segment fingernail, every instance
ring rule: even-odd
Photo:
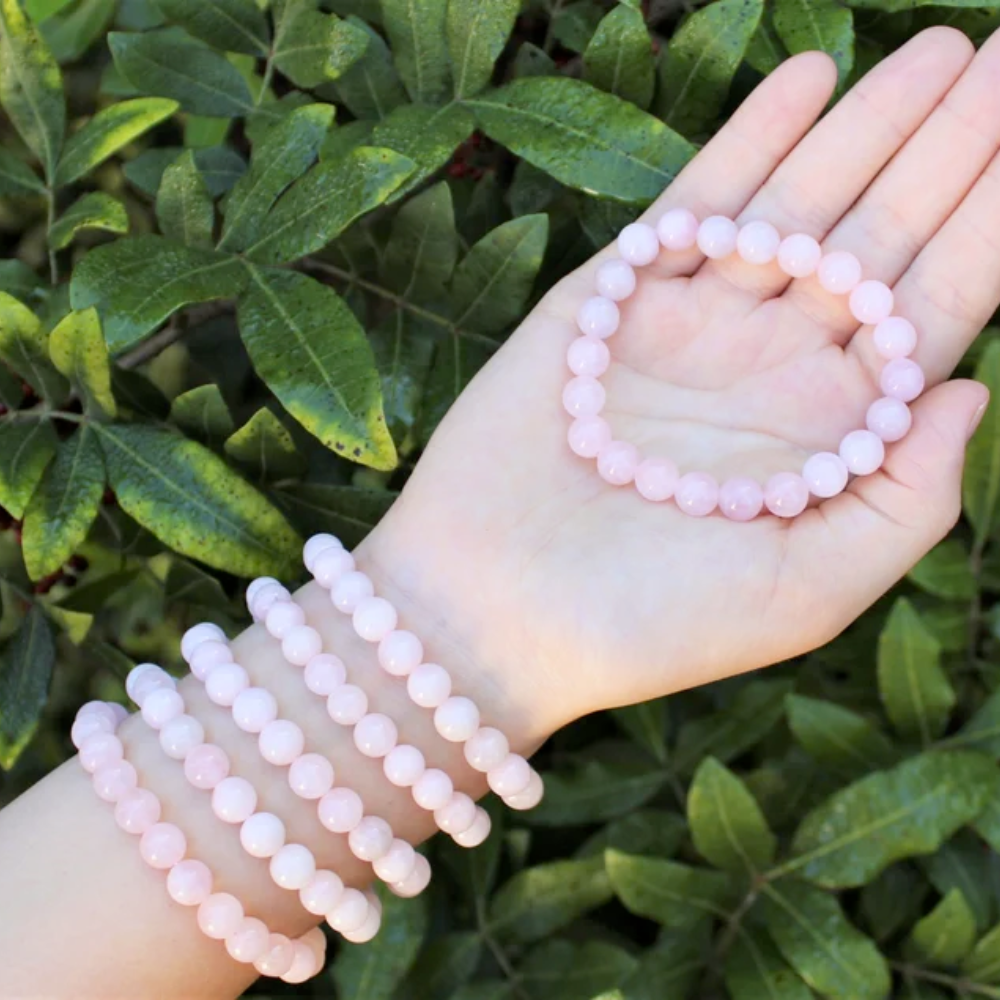
[[[967,440],[972,438],[982,421],[990,402],[988,397],[977,409],[970,422],[967,434]]]

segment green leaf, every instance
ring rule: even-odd
[[[577,0],[577,2],[565,4],[553,14],[550,27],[551,36],[565,48],[578,53],[583,53],[604,15],[604,8],[594,0]]]
[[[522,160],[516,166],[507,194],[507,199],[510,205],[512,214],[516,217],[540,212],[548,209],[564,190],[563,186],[551,176]],[[631,210],[625,209],[631,216]]]
[[[16,420],[7,419],[0,422],[0,504],[14,519],[21,520],[30,500],[57,448],[58,440],[49,421],[44,419]]]
[[[7,150],[0,149],[0,195],[21,196],[44,193],[45,187],[28,164]]]
[[[227,146],[217,146],[194,150],[195,161],[213,197],[217,198],[227,192],[236,184],[246,171],[246,164],[240,156]],[[173,147],[149,149],[124,166],[123,171],[127,179],[150,197],[155,197],[161,183],[166,168],[184,153],[184,149]]]
[[[23,5],[28,16],[37,24],[53,16],[75,0],[24,0]]]
[[[71,286],[71,301],[75,310],[96,306],[101,316],[107,345],[112,352],[119,352],[141,341],[180,307],[194,303],[234,297],[243,289],[247,279],[246,271],[238,259],[216,251],[182,246],[160,236],[147,235],[119,241],[91,250],[76,267]]]
[[[516,80],[499,90],[464,102],[473,110],[481,127],[489,136],[566,185],[625,202],[643,204],[654,200],[696,152],[688,141],[656,119],[631,104],[575,79],[534,77]]]
[[[388,47],[379,35],[362,21],[351,18],[347,22],[367,35],[368,41],[362,56],[336,79],[335,89],[339,99],[357,119],[380,119],[407,100],[406,92],[393,65]]]
[[[477,931],[439,934],[432,938],[416,960],[400,993],[409,1000],[439,1000],[443,997],[452,997],[454,992],[470,980],[478,967],[483,950],[483,940]]]
[[[738,935],[725,959],[725,984],[731,1000],[812,1000],[813,994],[802,980],[787,964],[770,940],[755,931],[744,928],[740,928]]]
[[[26,15],[19,0],[0,0],[0,102],[21,138],[42,163],[46,177],[51,180],[54,176],[64,138],[66,110],[62,76],[54,57],[38,31]]]
[[[868,928],[877,942],[884,942],[895,936],[902,930],[912,925],[924,910],[924,901],[930,890],[927,881],[915,866],[901,864],[891,866],[861,889],[859,910]]]
[[[712,757],[704,759],[694,776],[688,793],[687,814],[695,847],[704,858],[717,867],[731,872],[757,871],[769,865],[774,859],[776,840],[770,830],[757,802],[739,778]]]
[[[320,149],[319,157],[320,161],[330,161],[340,159],[348,153],[361,146],[371,145],[371,138],[376,122],[372,121],[352,121],[332,129],[327,135]]]
[[[908,601],[901,597],[896,603],[879,638],[878,649],[878,681],[880,694],[887,713],[898,733],[905,738],[918,739],[925,745],[945,730],[955,701],[955,693],[942,667],[940,646]]]
[[[60,445],[56,458],[48,467],[40,484],[31,499],[25,515],[22,547],[27,570],[32,580],[39,580],[59,570],[72,556],[86,536],[98,513],[105,486],[105,474],[103,457],[94,431],[85,423],[79,431]]]
[[[991,796],[984,809],[972,824],[974,831],[987,842],[995,853],[1000,853],[1000,790],[995,795]]]
[[[259,56],[267,55],[270,45],[270,35],[264,14],[255,0],[156,0],[158,7],[167,18],[181,25],[194,36],[219,49]]]
[[[438,342],[430,373],[427,379],[424,401],[420,416],[418,430],[421,441],[426,443],[445,414],[472,379],[494,353],[490,347],[480,341],[464,337],[455,332]]]
[[[848,78],[854,63],[854,24],[852,11],[835,0],[775,0],[773,21],[776,32],[791,54],[795,54],[806,51],[819,50],[826,52],[836,63],[841,84]]]
[[[141,92],[176,100],[184,110],[197,115],[231,118],[245,115],[255,107],[248,84],[238,69],[222,55],[176,29],[165,29],[136,34],[112,31],[108,36],[108,43],[117,66],[122,75]]]
[[[166,169],[163,175],[156,202],[156,215],[162,233],[167,237],[189,246],[207,248],[213,245],[214,207],[210,192],[197,166],[193,151],[189,150]]]
[[[976,539],[980,544],[994,532],[1000,522],[1000,406],[989,406],[979,426],[967,446],[963,482],[963,511],[975,529]],[[991,393],[1000,392],[1000,341],[990,340],[975,369],[975,378],[987,386]]]
[[[281,422],[269,409],[263,408],[255,413],[245,424],[230,435],[224,445],[227,455],[256,474],[263,480],[299,475],[304,471],[305,462],[298,454],[290,434]]]
[[[542,49],[530,42],[525,41],[520,45],[513,64],[512,77],[517,78],[537,76],[558,76],[558,69],[553,59]]]
[[[40,607],[36,605],[30,609],[0,660],[0,768],[10,770],[35,733],[48,698],[48,690],[55,662],[55,644],[51,629]]]
[[[449,0],[382,0],[382,9],[385,27],[398,71],[413,101],[429,104],[443,103],[449,95],[449,62],[446,44],[446,14]]]
[[[660,763],[666,765],[668,756],[666,747],[667,729],[666,699],[660,698],[613,710],[612,715],[616,723],[636,744],[645,749]]]
[[[976,594],[976,584],[970,562],[970,554],[964,545],[957,539],[947,539],[933,549],[909,572],[908,579],[932,595],[948,599],[969,600]]]
[[[947,746],[973,748],[1000,759],[1000,689],[996,689],[978,708],[973,715],[957,733],[947,739]]]
[[[941,847],[937,852],[922,860],[921,864],[931,885],[943,896],[955,889],[960,891],[973,914],[978,928],[983,931],[993,923],[997,903],[993,861],[989,851],[984,851],[982,842],[969,830],[961,830]]]
[[[980,939],[971,953],[962,964],[961,968],[966,977],[973,981],[983,983],[1000,983],[1000,924],[991,930]]]
[[[638,966],[638,960],[622,948],[601,940],[575,941],[553,940],[539,945],[529,953],[520,966],[518,981],[530,1000],[579,1000],[614,988],[635,972]]]
[[[628,854],[670,858],[676,854],[687,834],[687,823],[680,814],[658,809],[648,808],[636,810],[608,823],[586,841],[576,852],[576,857],[587,857],[603,853],[610,848]]]
[[[78,0],[73,7],[40,25],[40,31],[56,60],[61,64],[77,61],[105,34],[117,10],[119,0]]]
[[[694,996],[693,991],[704,970],[708,948],[707,934],[708,920],[703,920],[698,924],[680,931],[662,930],[654,945],[641,954],[638,967],[620,984],[624,1000],[664,1000]]]
[[[602,19],[584,52],[584,79],[602,90],[620,97],[644,109],[648,108],[653,96],[655,81],[655,66],[651,39],[641,10],[620,3]]]
[[[69,392],[68,385],[49,360],[48,339],[37,316],[21,302],[13,296],[0,292],[0,360],[4,361],[32,387],[40,397],[53,404],[61,402]]]
[[[216,450],[220,449],[234,429],[234,424],[228,408],[217,385],[210,383],[190,390],[177,396],[172,402],[169,417],[170,421],[190,436]]]
[[[4,364],[0,363],[0,405],[10,410],[17,409],[24,397],[25,393],[24,387],[20,379],[11,372]]]
[[[775,30],[771,10],[765,7],[764,13],[756,31],[750,41],[745,54],[746,63],[758,73],[765,76],[770,74],[788,57],[788,53]]]
[[[549,230],[548,215],[538,214],[518,218],[499,226],[478,242],[463,259],[456,269],[451,288],[451,312],[456,328],[496,336],[521,316],[531,292],[546,249]]]
[[[583,914],[610,901],[613,892],[602,854],[582,860],[561,860],[528,868],[520,872],[499,888],[491,900],[488,919],[490,931],[502,939],[524,944],[538,941],[553,934]]]
[[[359,323],[341,298],[331,289],[302,274],[261,270],[249,264],[250,288],[239,304],[238,321],[243,340],[257,372],[292,416],[327,447],[349,460],[385,471],[396,465],[396,451],[386,428],[381,402],[379,378],[371,348]]]
[[[398,495],[390,491],[363,489],[354,487],[306,483],[288,487],[276,494],[275,499],[307,533],[328,531],[341,538],[346,546],[352,547],[359,543],[383,517]]]
[[[976,919],[960,890],[952,889],[929,914],[914,925],[908,943],[911,952],[918,960],[932,966],[949,966],[959,963],[972,949],[977,936]]]
[[[903,858],[935,852],[958,829],[976,818],[1000,784],[1000,772],[990,759],[975,752],[953,751],[918,754],[890,771],[877,772],[840,790],[804,817],[793,839],[793,858],[782,866],[782,871],[796,871],[811,882],[833,889],[863,885],[888,865]]]
[[[343,20],[331,14],[318,13],[315,9],[315,0],[280,0],[275,4],[277,25],[273,59],[275,66],[296,85],[303,88],[317,87],[325,82],[339,79],[362,59],[370,47],[370,33],[360,27],[352,20]]]
[[[493,0],[489,3],[483,3],[478,0],[449,0],[446,18],[447,43],[454,83],[454,95],[460,100],[480,92],[490,83],[494,66],[509,38],[520,8],[520,0]]]
[[[888,738],[863,716],[832,702],[790,694],[786,700],[788,725],[797,741],[817,762],[835,767],[852,774],[863,774],[875,769],[888,766],[895,762],[897,754]]]
[[[872,941],[847,921],[836,898],[818,889],[793,880],[763,885],[760,909],[769,934],[783,956],[807,984],[825,997],[847,1000],[883,1000],[890,990],[890,975],[885,961]]]
[[[242,250],[259,240],[264,234],[263,225],[264,219],[281,193],[315,163],[320,147],[332,124],[335,110],[332,104],[309,104],[294,110],[281,122],[272,128],[254,149],[249,170],[235,186],[225,206],[225,223],[219,249]]]
[[[89,415],[115,417],[116,403],[111,387],[111,372],[107,349],[96,311],[90,309],[82,312],[70,312],[53,330],[49,339],[49,350],[53,363],[70,382],[77,393],[84,401],[86,411]]]
[[[239,576],[294,575],[300,539],[276,508],[204,446],[172,433],[146,425],[96,425],[105,455],[110,481],[122,509],[167,546],[188,557]]]
[[[208,573],[203,571],[186,560],[174,557],[171,561],[170,567],[164,585],[164,599],[167,604],[182,603],[215,609],[225,612],[229,607],[230,603],[219,581]]]
[[[118,234],[128,233],[129,221],[125,206],[117,199],[102,192],[91,192],[82,196],[53,224],[48,233],[48,243],[53,250],[60,250],[66,248],[81,230],[92,229]]]
[[[407,201],[396,215],[381,266],[381,282],[389,289],[407,300],[425,304],[437,301],[442,297],[456,265],[458,243],[451,190],[446,182],[441,182]]]

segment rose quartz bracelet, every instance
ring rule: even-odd
[[[563,391],[563,406],[574,419],[568,434],[569,448],[580,457],[596,459],[599,476],[614,486],[634,485],[642,498],[659,502],[673,498],[679,509],[692,516],[705,516],[717,509],[734,521],[751,521],[765,508],[779,517],[792,518],[805,510],[811,494],[824,500],[844,491],[851,475],[864,476],[876,472],[884,462],[885,444],[901,440],[910,429],[912,419],[908,404],[918,397],[926,386],[924,372],[911,358],[918,338],[912,322],[892,314],[895,299],[890,288],[880,281],[862,280],[862,267],[855,255],[842,251],[824,253],[816,239],[800,233],[783,238],[768,222],[754,221],[740,227],[731,219],[714,215],[701,222],[687,209],[672,209],[654,227],[640,222],[627,225],[616,240],[619,257],[604,261],[596,271],[596,295],[584,301],[575,319],[583,335],[570,344],[567,360],[573,376]],[[840,443],[838,452],[820,452],[807,459],[800,474],[785,471],[772,476],[763,487],[753,479],[740,476],[719,484],[709,473],[694,471],[681,476],[675,462],[663,457],[643,458],[632,443],[613,439],[609,425],[600,415],[605,403],[605,390],[599,379],[608,370],[611,358],[605,341],[620,328],[619,304],[633,293],[638,282],[634,268],[654,263],[662,248],[682,252],[696,246],[708,258],[718,260],[735,253],[751,264],[768,264],[774,261],[791,279],[815,275],[824,290],[849,297],[850,310],[859,323],[872,325],[875,351],[886,362],[878,379],[883,396],[872,403],[867,412],[866,428],[849,432]]]
[[[240,901],[227,892],[213,892],[213,877],[204,862],[187,856],[186,835],[175,824],[160,822],[161,802],[153,792],[139,786],[136,769],[124,758],[124,747],[116,732],[127,713],[121,706],[93,700],[82,707],[75,718],[72,734],[82,768],[92,776],[93,787],[101,799],[115,805],[115,821],[124,832],[140,837],[140,855],[151,868],[166,871],[166,888],[173,901],[185,906],[197,906],[198,926],[207,937],[223,941],[230,956],[238,962],[250,964],[261,974],[300,984],[315,975],[325,964],[326,939],[317,928],[297,940],[270,931],[260,919],[246,915]]]
[[[288,767],[288,785],[301,798],[316,802],[318,818],[326,830],[347,835],[349,848],[356,857],[372,864],[376,875],[395,892],[404,896],[414,896],[426,888],[430,878],[430,865],[404,840],[395,837],[389,824],[382,818],[364,814],[362,800],[356,792],[346,787],[335,787],[335,770],[329,759],[322,754],[304,751],[305,737],[301,728],[292,721],[279,718],[277,702],[270,692],[260,687],[251,687],[246,669],[235,662],[224,636],[208,638],[210,626],[204,623],[186,633],[187,647],[191,654],[192,674],[204,683],[209,699],[221,707],[230,708],[235,724],[245,732],[258,736],[258,749],[263,759],[276,766]],[[268,620],[273,626],[286,604],[278,601],[272,608]],[[205,671],[202,667],[208,652],[213,663]],[[230,658],[226,662],[217,647],[222,645]],[[276,629],[287,639],[289,628]]]
[[[271,879],[281,888],[299,893],[300,902],[309,913],[324,917],[329,925],[349,940],[357,942],[369,940],[378,932],[379,920],[369,898],[357,889],[347,888],[334,872],[317,868],[313,854],[305,845],[285,842],[285,827],[278,815],[256,811],[257,794],[253,785],[244,778],[230,775],[230,760],[222,747],[205,742],[203,725],[186,711],[186,705],[172,678],[154,663],[137,665],[128,676],[125,689],[140,709],[143,720],[159,734],[159,742],[167,756],[182,762],[187,781],[196,788],[212,792],[212,810],[223,822],[240,825],[240,842],[247,855],[268,860]]]

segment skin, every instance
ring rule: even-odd
[[[761,85],[644,217],[653,222],[670,206],[770,223],[858,254],[867,274],[893,284],[898,311],[919,326],[918,354],[932,387],[914,406],[914,430],[889,452],[884,470],[790,522],[766,516],[750,524],[695,518],[608,486],[564,444],[568,420],[559,403],[576,309],[591,290],[602,252],[551,291],[467,389],[436,434],[397,504],[357,552],[358,562],[455,679],[455,691],[471,695],[516,748],[528,753],[557,728],[589,712],[673,692],[801,654],[835,636],[947,533],[958,517],[964,448],[988,401],[985,388],[968,380],[942,383],[1000,302],[1000,36],[976,52],[960,33],[940,27],[923,33],[876,67],[817,124],[836,84],[833,63],[816,52],[790,59]],[[857,426],[878,389],[869,331],[858,333],[843,300],[824,294],[814,279],[788,282],[775,266],[754,267],[733,259],[708,263],[695,252],[661,255],[624,308],[622,330],[613,340],[606,411],[616,435],[722,477],[797,469],[808,451],[828,449]],[[0,909],[0,963],[5,997],[221,997],[237,995],[251,977],[196,930],[193,915],[168,902],[160,877],[143,866],[72,760],[0,814],[0,897],[18,902]],[[300,934],[308,925],[294,898],[270,885],[264,868],[239,855],[234,830],[221,827],[138,719],[124,727],[128,756],[224,886],[276,930]],[[413,840],[429,836],[434,827],[352,750],[258,626],[237,639],[237,654],[254,678],[275,690],[283,714],[304,724],[310,747],[328,753],[372,807]],[[398,717],[401,732],[475,795],[484,788],[455,749],[435,740],[426,714],[414,709],[314,584],[299,593],[310,619],[372,697],[372,707]],[[361,885],[367,874],[288,792],[280,773],[259,763],[251,740],[187,680],[181,687],[208,730],[321,861]]]

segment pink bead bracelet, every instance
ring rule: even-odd
[[[176,824],[161,822],[162,807],[158,796],[139,785],[136,769],[124,758],[124,747],[116,731],[127,714],[121,706],[100,702],[89,702],[78,711],[71,735],[83,769],[92,775],[92,785],[100,798],[114,805],[115,822],[123,831],[139,837],[140,854],[149,867],[166,872],[166,889],[172,899],[183,906],[196,906],[198,926],[207,937],[223,941],[230,956],[239,963],[252,964],[260,974],[300,984],[318,973],[325,963],[326,939],[316,928],[296,940],[270,931],[261,919],[246,915],[240,900],[227,892],[214,892],[212,872],[202,861],[188,856],[186,836]],[[158,690],[171,691],[170,684],[163,684]]]
[[[892,314],[895,296],[884,282],[862,279],[862,267],[855,255],[842,251],[824,253],[816,239],[802,233],[783,238],[768,222],[754,221],[741,226],[728,218],[714,215],[701,222],[687,209],[671,209],[661,218],[655,228],[639,221],[625,226],[616,241],[620,257],[604,261],[596,270],[596,294],[582,304],[575,319],[582,335],[569,346],[567,361],[573,375],[563,391],[563,406],[574,419],[567,435],[570,448],[577,456],[596,460],[599,476],[614,486],[633,484],[643,498],[657,503],[673,498],[679,509],[693,516],[706,516],[717,509],[734,521],[751,521],[766,507],[773,515],[790,519],[805,510],[811,495],[826,500],[844,491],[851,476],[871,475],[883,465],[886,444],[902,440],[913,421],[908,406],[925,388],[925,373],[910,357],[916,347],[917,333],[910,321]],[[763,487],[753,479],[740,476],[719,484],[709,473],[694,471],[681,475],[676,464],[666,457],[643,458],[634,444],[614,439],[608,422],[600,415],[605,403],[605,390],[600,378],[610,367],[611,356],[606,341],[620,326],[619,304],[632,295],[637,285],[635,269],[655,262],[661,250],[686,251],[696,246],[707,258],[718,260],[735,253],[751,264],[775,262],[790,278],[804,278],[815,274],[821,286],[830,293],[849,296],[849,308],[859,323],[873,325],[874,350],[886,361],[878,381],[883,394],[867,410],[866,428],[849,432],[840,443],[838,452],[820,452],[807,459],[800,473],[784,472],[772,476]]]

